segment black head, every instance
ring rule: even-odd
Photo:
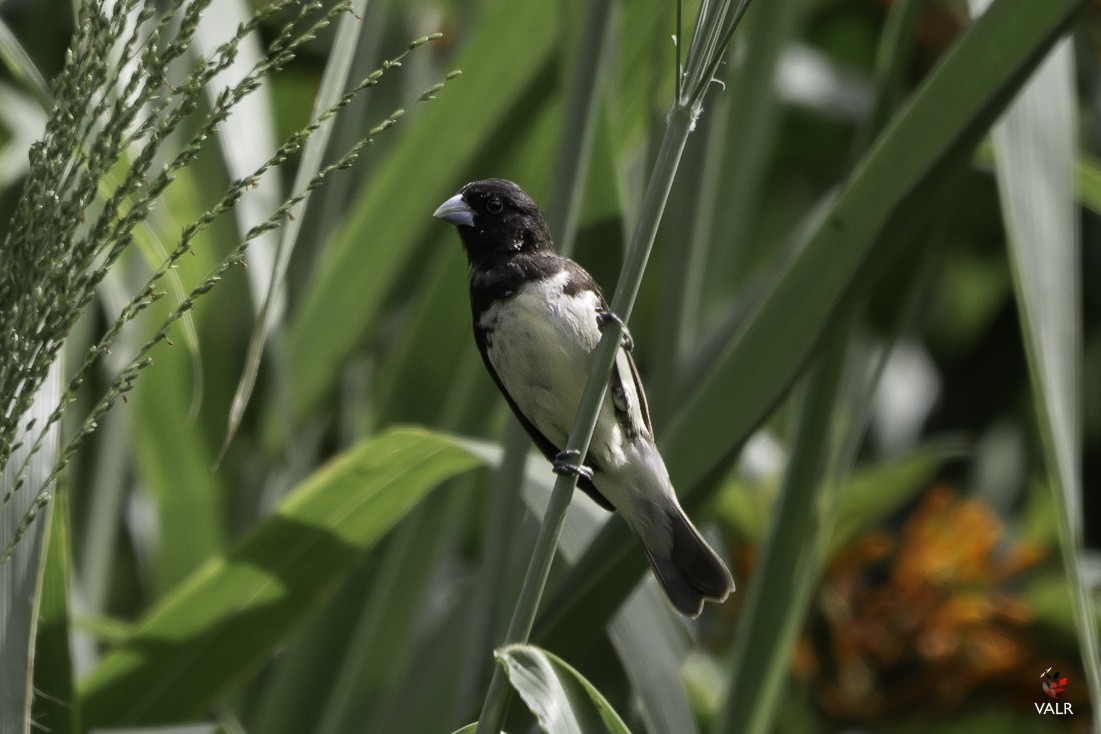
[[[455,196],[447,200],[434,212],[434,216],[456,226],[470,263],[475,266],[502,259],[508,259],[519,254],[554,249],[549,232],[539,207],[516,183],[502,179],[487,179],[466,184]]]

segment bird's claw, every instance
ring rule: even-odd
[[[580,452],[573,450],[564,450],[557,455],[553,461],[552,466],[554,473],[561,475],[572,475],[591,480],[593,476],[593,472],[592,468],[580,463]]]
[[[622,335],[621,338],[622,347],[629,352],[633,350],[633,339],[624,321],[616,314],[610,310],[605,308],[599,308],[597,311],[597,318],[598,326],[602,329],[609,323],[615,323],[620,326]]]

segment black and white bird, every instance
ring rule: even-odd
[[[558,472],[578,473],[578,484],[597,504],[610,511],[618,510],[640,540],[656,576],[674,607],[686,616],[698,616],[705,600],[723,601],[735,586],[728,570],[681,509],[662,458],[656,446],[645,396],[626,337],[617,357],[585,462],[563,454],[604,323],[619,318],[611,313],[591,275],[574,262],[557,254],[540,208],[517,184],[499,178],[469,183],[434,212],[434,216],[455,225],[469,262],[469,287],[476,345],[490,374],[524,428]]]

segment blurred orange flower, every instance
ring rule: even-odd
[[[794,661],[795,675],[809,683],[821,708],[836,719],[866,722],[932,708],[951,710],[980,688],[1017,678],[1035,658],[1029,638],[1030,613],[1027,605],[1008,590],[1005,583],[1040,560],[1043,550],[1029,543],[1007,544],[1002,524],[989,507],[975,500],[960,500],[949,486],[936,486],[928,492],[896,537],[879,530],[859,538],[836,558],[828,570]]]

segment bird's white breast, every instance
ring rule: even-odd
[[[519,408],[548,439],[559,447],[565,445],[591,364],[592,353],[602,336],[596,319],[600,301],[594,292],[585,289],[568,296],[564,291],[569,279],[568,273],[562,272],[551,277],[523,284],[508,301],[495,303],[482,314],[478,325],[488,332],[487,356],[498,376]]]

